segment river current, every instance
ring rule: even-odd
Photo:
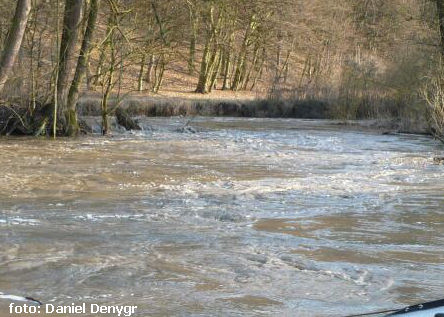
[[[115,305],[138,305],[136,316],[337,316],[398,307],[444,297],[444,167],[433,163],[433,156],[441,153],[444,149],[428,137],[408,135],[383,135],[346,129],[331,122],[285,119],[195,118],[191,125],[195,129],[181,129],[187,120],[180,118],[143,118],[144,131],[133,133],[117,133],[112,137],[86,137],[73,140],[61,139],[55,141],[21,138],[0,139],[0,292],[34,297],[45,303],[68,305],[72,303],[93,303]],[[6,316],[8,302],[0,299],[0,316]]]

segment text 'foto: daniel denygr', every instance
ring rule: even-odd
[[[73,304],[69,305],[62,305],[46,304],[41,306],[31,305],[26,304],[18,305],[11,303],[9,306],[9,314],[26,314],[30,315],[35,314],[64,314],[77,315],[94,314],[99,315],[101,314],[114,315],[118,317],[130,317],[135,314],[138,306],[106,305],[90,304],[88,305],[85,303],[78,305]]]

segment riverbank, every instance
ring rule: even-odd
[[[111,98],[110,102],[113,107],[118,104],[127,110],[130,115],[137,116],[158,117],[181,116],[214,116],[272,118],[296,118],[319,119],[327,119],[330,117],[328,103],[321,101],[310,100],[298,101],[280,101],[270,100],[263,98],[255,98],[249,95],[237,97],[230,95],[225,98],[221,96],[216,97],[212,96],[210,97],[203,95],[192,94],[184,97],[134,95],[128,96],[120,101],[118,98]],[[101,99],[99,95],[89,95],[80,99],[78,106],[79,114],[96,116],[101,115]]]
[[[272,100],[252,94],[219,94],[215,96],[202,95],[190,93],[172,94],[151,96],[143,95],[130,95],[120,100],[116,98],[111,99],[112,107],[118,105],[127,110],[131,116],[162,117],[180,116],[193,117],[198,116],[260,118],[287,118],[336,120],[336,124],[348,128],[375,131],[386,133],[430,134],[425,118],[418,112],[395,117],[382,115],[377,118],[360,118],[356,120],[344,119],[336,114],[338,106],[325,101],[309,99],[305,100]],[[80,116],[101,116],[100,106],[101,102],[100,95],[89,94],[81,98],[78,104],[78,108]]]
[[[131,94],[119,99],[115,96],[110,97],[108,111],[110,119],[115,115],[116,109],[122,109],[127,119],[134,117],[184,117],[193,118],[198,116],[205,117],[262,118],[283,118],[329,120],[331,125],[339,126],[344,129],[371,131],[383,134],[401,133],[431,135],[424,116],[418,109],[401,114],[383,113],[389,111],[376,108],[368,109],[367,115],[351,115],[344,111],[347,106],[341,106],[337,102],[309,99],[305,100],[285,99],[271,99],[243,93],[235,94],[224,92],[209,96],[190,92],[162,95],[151,95]],[[51,104],[39,105],[34,109],[14,104],[8,105],[0,106],[0,134],[7,135],[50,135],[49,129],[52,125],[52,108]],[[96,129],[87,123],[84,119],[90,117],[97,117],[92,125],[100,124],[102,114],[101,105],[101,95],[96,93],[83,96],[77,104],[82,133],[96,133]],[[118,126],[111,121],[113,130],[119,130]],[[58,131],[58,135],[63,135],[63,131]],[[378,113],[378,115],[370,115],[370,113]]]

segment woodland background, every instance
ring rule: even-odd
[[[444,1],[440,0],[116,0],[0,0],[0,39],[2,54],[0,69],[0,88],[2,104],[8,109],[3,111],[8,118],[18,113],[28,126],[23,132],[75,135],[79,130],[78,114],[94,108],[104,119],[103,134],[108,132],[107,117],[121,104],[133,106],[131,111],[152,115],[196,114],[213,99],[211,105],[219,109],[215,114],[234,114],[248,116],[317,117],[343,119],[389,118],[401,122],[404,130],[415,132],[419,124],[440,139],[444,131],[442,72],[443,41]],[[11,121],[3,118],[3,134],[11,130]],[[169,105],[161,111],[152,105],[165,103]],[[21,43],[12,47],[21,36],[20,28],[23,32]],[[12,52],[13,61],[7,56]]]

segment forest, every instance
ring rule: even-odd
[[[205,95],[205,100],[211,100],[220,93],[228,103],[232,96],[249,96],[248,106],[235,106],[233,111],[238,116],[316,117],[346,120],[365,119],[389,119],[406,132],[418,132],[418,126],[444,141],[444,68],[442,64],[444,53],[444,0],[237,0],[0,0],[0,13],[0,134],[76,136],[85,129],[78,111],[91,99],[97,112],[102,118],[102,134],[109,134],[109,118],[129,98],[142,98],[138,105],[146,115],[157,115],[155,110],[143,110],[143,96],[195,96]],[[193,109],[175,107],[173,102],[171,114],[193,115],[203,104],[196,104]]]

